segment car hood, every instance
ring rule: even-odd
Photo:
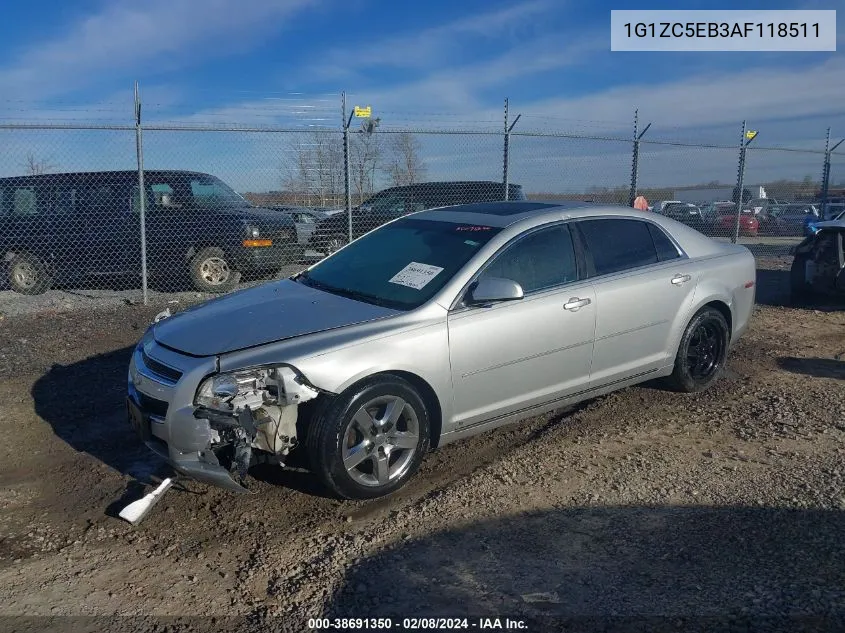
[[[195,356],[208,356],[221,354],[304,335],[393,316],[401,312],[334,295],[285,279],[230,294],[193,307],[153,325],[153,334],[156,341],[170,348]]]

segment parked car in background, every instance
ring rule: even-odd
[[[774,198],[763,197],[765,198],[754,198],[743,204],[743,209],[751,212],[756,215],[766,215],[770,207],[782,205],[783,203]]]
[[[679,200],[664,200],[654,202],[649,208],[650,211],[657,213],[662,214],[667,206],[672,205],[681,204],[685,204]]]
[[[829,221],[845,220],[845,207],[839,211],[839,213],[828,220],[812,220],[808,222],[807,226],[809,233],[809,235],[813,235],[819,231],[819,225]]]
[[[3,229],[0,233],[0,249],[12,289],[23,294],[41,294],[56,284],[75,283],[89,276],[141,274],[140,193],[136,171],[107,171],[0,178],[0,214]],[[287,263],[299,261],[304,250],[297,242],[294,221],[273,211],[256,208],[217,177],[200,172],[147,170],[145,176],[147,268],[151,276],[179,276],[191,280],[197,291],[224,292],[233,289],[242,274],[274,273]]]
[[[307,245],[316,228],[318,223],[331,215],[324,211],[306,207],[285,206],[281,205],[274,205],[272,208],[288,215],[293,221],[295,225],[297,234],[298,242],[304,246]]]
[[[798,305],[811,299],[815,296],[845,297],[845,218],[818,223],[813,234],[807,237],[795,248],[790,274],[792,301]]]
[[[352,210],[353,240],[389,221],[413,212],[444,206],[503,200],[505,191],[503,183],[487,181],[447,181],[419,183],[388,188],[377,193]],[[349,220],[346,213],[338,213],[318,223],[308,246],[320,253],[330,254],[345,246],[349,240]],[[508,199],[517,201],[527,199],[520,184],[510,184],[508,188]]]
[[[290,279],[273,281],[188,310],[154,324],[143,335],[132,356],[128,374],[128,418],[147,445],[183,474],[240,492],[251,463],[283,464],[293,451],[304,451],[304,462],[333,494],[347,498],[377,498],[401,488],[415,474],[429,449],[648,380],[663,378],[674,391],[697,392],[710,387],[722,373],[729,350],[748,328],[755,301],[756,270],[753,255],[742,245],[718,242],[669,218],[620,206],[523,202],[478,203],[424,211],[389,222]]]
[[[811,204],[793,203],[769,207],[766,214],[761,219],[761,230],[767,234],[787,236],[806,236],[812,234],[811,224],[820,221],[820,215],[818,209]]]
[[[731,202],[717,202],[707,206],[701,211],[707,231],[720,236],[726,236],[733,235],[736,229],[737,214],[735,204]],[[740,222],[739,231],[741,236],[753,237],[758,236],[760,223],[751,210],[743,209],[740,215]]]
[[[663,208],[661,214],[672,219],[692,227],[700,231],[705,229],[704,223],[702,219],[700,208],[696,205],[691,203],[670,203]]]

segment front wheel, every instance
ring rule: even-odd
[[[329,236],[326,240],[326,255],[330,255],[336,252],[348,244],[348,240],[346,236],[338,234]]]
[[[16,292],[27,295],[37,295],[46,292],[52,286],[52,280],[45,264],[37,257],[24,253],[14,255],[8,265],[9,285]]]
[[[241,275],[233,270],[224,251],[218,247],[208,247],[201,249],[190,261],[190,273],[193,284],[197,290],[210,293],[222,293],[231,291],[236,285]]]
[[[429,414],[423,400],[411,385],[399,377],[387,375],[368,380],[351,387],[325,406],[308,431],[306,443],[310,463],[315,473],[331,491],[341,497],[351,499],[365,499],[385,496],[402,487],[416,473],[429,446]]]
[[[720,375],[725,365],[730,337],[729,328],[724,316],[715,308],[705,307],[694,316],[685,330],[678,349],[673,372],[668,379],[669,386],[675,390],[689,393],[701,391],[710,386]]]

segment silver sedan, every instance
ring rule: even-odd
[[[717,242],[670,218],[625,207],[519,201],[456,206],[413,213],[376,229],[299,274],[212,300],[149,327],[130,360],[127,404],[130,420],[149,447],[184,474],[237,491],[246,490],[248,467],[261,462],[283,466],[291,452],[304,452],[310,467],[331,491],[345,498],[373,498],[393,492],[413,477],[428,449],[658,377],[674,390],[691,393],[710,386],[724,368],[728,351],[747,328],[755,300],[756,262],[745,247]]]

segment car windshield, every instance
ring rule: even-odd
[[[324,291],[369,303],[401,310],[414,309],[427,301],[451,279],[500,229],[495,227],[408,218],[403,218],[382,227],[354,241],[335,254],[295,277],[296,281]]]
[[[191,177],[189,183],[194,204],[198,206],[208,208],[221,206],[230,207],[235,206],[240,207],[247,206],[251,206],[248,201],[237,193],[222,181],[214,177],[208,176]]]

